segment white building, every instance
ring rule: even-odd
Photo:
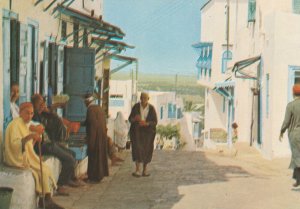
[[[199,58],[197,64],[199,84],[206,87],[205,102],[205,129],[208,133],[212,128],[221,128],[227,131],[229,145],[231,145],[231,124],[235,121],[238,125],[238,138],[256,145],[263,155],[269,158],[290,155],[287,134],[282,144],[278,140],[282,121],[287,103],[292,100],[292,84],[300,82],[300,51],[300,24],[300,0],[294,0],[209,0],[201,9],[201,41],[193,46],[199,53]]]
[[[118,111],[122,112],[125,118],[128,118],[130,114],[131,109],[136,99],[134,96],[136,92],[136,82],[131,80],[110,80],[109,97],[109,113],[110,117],[114,119],[116,116]]]
[[[167,92],[149,91],[149,98],[150,96],[149,103],[150,103],[155,107],[157,115],[158,121],[158,123],[163,124],[176,121],[182,117],[183,106],[183,102],[181,98],[176,97],[176,93],[174,92]]]

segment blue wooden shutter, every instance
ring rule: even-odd
[[[256,0],[248,0],[248,22],[255,22],[256,6]]]
[[[19,90],[20,94],[19,103],[22,103],[28,101],[27,90],[27,72],[28,64],[27,66],[28,59],[27,61],[28,51],[28,39],[27,37],[28,33],[27,28],[28,30],[27,25],[21,24],[20,27],[20,56],[19,60],[20,60],[19,80]]]
[[[64,64],[64,45],[60,45],[58,46],[57,59],[57,94],[62,94],[63,92],[63,82]],[[58,109],[57,112],[61,117],[62,115],[62,109]]]
[[[10,81],[14,83],[19,83],[19,47],[20,47],[19,43],[20,33],[19,31],[20,27],[20,22],[16,19],[11,19],[10,22],[11,22],[10,27]]]
[[[64,45],[60,45],[58,48],[57,66],[57,94],[62,94],[63,92],[63,80],[64,64]]]
[[[84,94],[93,92],[94,88],[95,64],[95,50],[88,48],[66,48],[65,53],[65,58],[66,65],[64,82],[65,86],[65,93],[69,95],[70,99],[65,110],[65,117],[73,121],[84,121],[86,114],[86,108],[83,99]]]
[[[293,12],[299,14],[300,14],[300,0],[293,0]]]
[[[43,63],[43,72],[42,85],[41,83],[42,87],[42,92],[41,92],[43,96],[47,95],[48,93],[48,67],[49,51],[49,41],[50,40],[46,39],[44,45]]]

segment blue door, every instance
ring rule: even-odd
[[[65,82],[64,92],[70,96],[70,99],[65,110],[64,114],[66,118],[72,121],[84,121],[86,114],[86,108],[84,103],[83,96],[87,93],[93,93],[94,86],[95,66],[95,50],[88,48],[65,48],[65,69],[64,84]]]

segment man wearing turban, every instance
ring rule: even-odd
[[[281,129],[279,141],[280,139],[280,142],[286,129],[288,129],[288,136],[290,144],[291,151],[292,153],[290,165],[289,167],[294,170],[293,174],[293,178],[297,181],[292,186],[296,187],[300,185],[300,84],[297,84],[293,86],[293,88],[294,100],[288,103],[287,107],[286,108],[285,116]]]
[[[5,138],[4,159],[5,163],[10,166],[16,167],[22,169],[30,169],[33,175],[35,181],[35,185],[36,193],[41,196],[44,191],[45,197],[45,208],[49,209],[51,208],[62,209],[63,207],[59,206],[52,200],[51,195],[51,185],[56,188],[56,184],[52,174],[48,167],[42,162],[42,166],[43,174],[41,174],[40,159],[36,154],[33,147],[35,143],[42,141],[40,135],[44,131],[41,128],[39,133],[35,132],[31,132],[29,128],[31,120],[33,116],[33,105],[29,102],[25,102],[20,105],[20,117],[15,118],[8,126],[6,130]],[[42,199],[40,198],[39,206],[42,207],[43,203]]]
[[[87,138],[88,162],[88,167],[87,172],[88,178],[88,182],[93,183],[97,183],[101,181],[104,177],[109,175],[108,163],[107,152],[107,137],[106,119],[105,114],[102,108],[98,105],[94,104],[95,98],[93,95],[89,93],[85,95],[85,99],[84,101],[87,108],[86,120],[85,121]]]

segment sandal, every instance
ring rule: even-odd
[[[150,175],[150,173],[143,173],[142,176],[145,177],[149,177]]]
[[[133,171],[132,176],[137,177],[141,177],[141,176],[138,172],[134,172]]]

